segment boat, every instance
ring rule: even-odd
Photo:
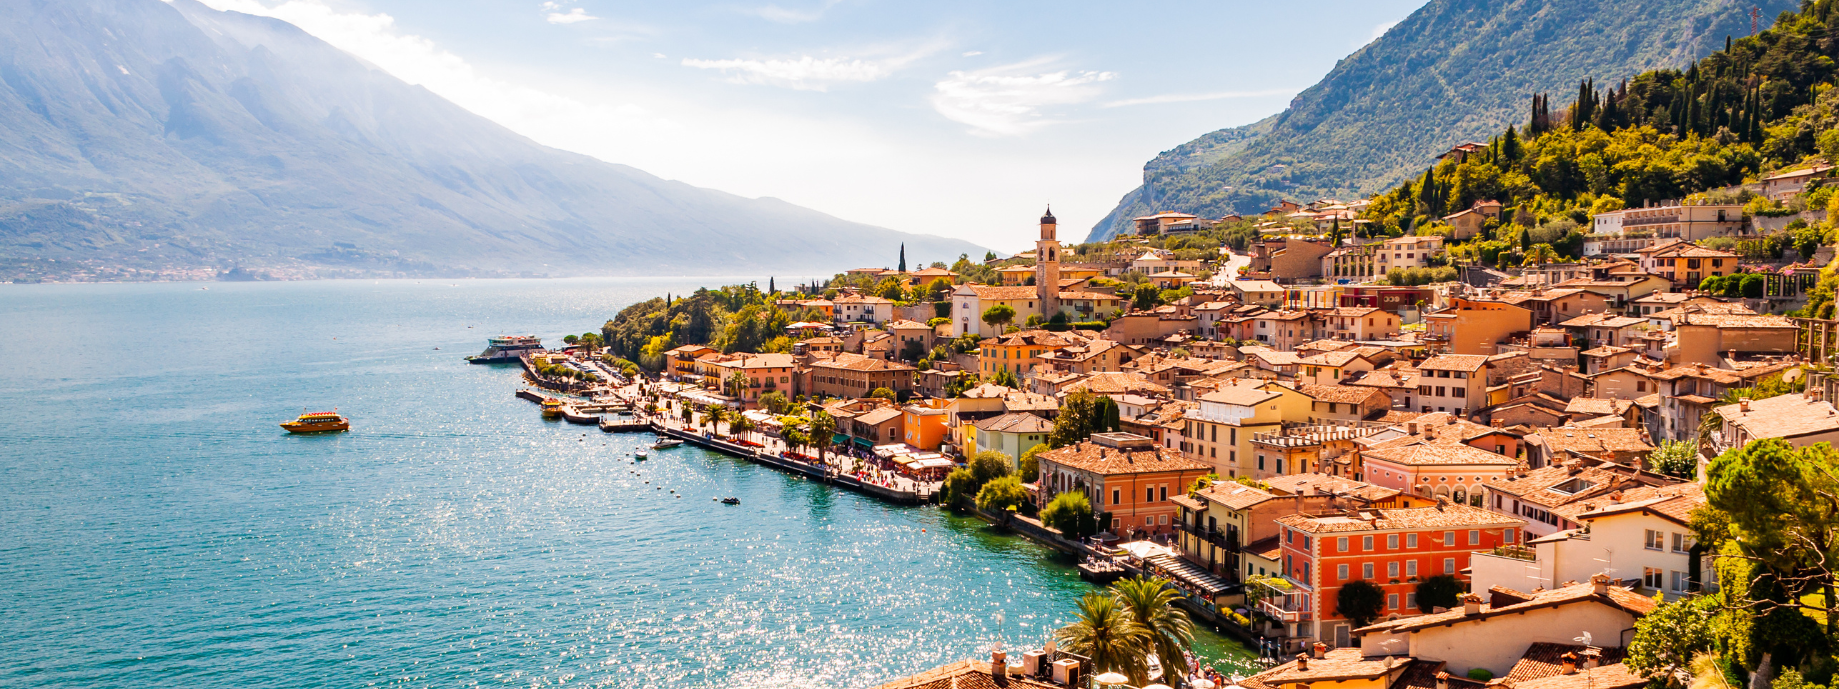
[[[652,449],[657,450],[672,448],[683,444],[683,441],[671,438],[661,438],[652,445]]]
[[[278,424],[290,433],[300,434],[338,432],[347,431],[349,427],[349,420],[338,414],[336,410],[328,412],[311,412],[303,413],[293,421],[285,422]]]
[[[634,454],[637,461],[645,461],[648,457],[647,451],[643,448],[639,448]]]
[[[507,363],[518,362],[523,353],[544,353],[540,338],[533,335],[504,335],[488,339],[488,346],[481,354],[465,358],[471,364]]]
[[[721,500],[722,504],[733,505],[740,505],[740,500],[736,497],[728,497]]]
[[[561,401],[553,398],[549,398],[542,401],[541,405],[542,413],[545,418],[555,418],[561,415],[564,411],[564,406]]]

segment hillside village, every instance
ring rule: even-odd
[[[1706,501],[1699,480],[1710,457],[1753,440],[1781,437],[1796,448],[1839,438],[1839,417],[1825,380],[1807,386],[1806,337],[1807,327],[1784,315],[1815,282],[1832,249],[1766,264],[1705,245],[1705,240],[1760,232],[1740,206],[1678,205],[1607,212],[1592,218],[1588,246],[1608,247],[1580,258],[1500,270],[1451,264],[1449,246],[1462,236],[1337,237],[1336,226],[1358,227],[1363,202],[1282,204],[1260,217],[1206,220],[1175,212],[1138,218],[1139,235],[1095,246],[1061,247],[1051,212],[1041,217],[1035,247],[1011,258],[947,267],[851,270],[825,285],[766,296],[776,310],[810,319],[787,323],[777,352],[725,351],[701,343],[670,348],[658,360],[664,378],[684,385],[680,400],[736,408],[769,436],[793,432],[817,413],[835,420],[835,448],[895,458],[945,456],[961,464],[996,451],[1026,489],[1021,515],[1041,515],[1061,495],[1075,492],[1090,508],[1097,538],[1166,543],[1164,571],[1212,611],[1267,636],[1283,651],[1360,648],[1377,635],[1406,638],[1419,617],[1481,615],[1558,596],[1629,616],[1714,585],[1708,553],[1694,544],[1687,516]],[[1384,602],[1380,631],[1337,611],[1336,591],[1355,580],[1379,582]],[[1500,204],[1485,203],[1446,219],[1451,228],[1496,223]],[[1772,195],[1804,193],[1825,175],[1820,173],[1762,182]],[[1399,272],[1448,267],[1455,277],[1425,284],[1392,284]],[[1701,289],[1731,276],[1764,281],[1759,294]],[[1419,588],[1438,576],[1461,584],[1435,604],[1420,599]],[[1224,239],[1234,225],[1258,232],[1239,254]],[[1473,664],[1510,674],[1513,657]],[[1116,418],[1091,422],[1094,399]]]
[[[1839,417],[1831,369],[1839,328],[1832,320],[1839,184],[1833,181],[1839,91],[1778,73],[1836,45],[1823,27],[1838,18],[1824,2],[1784,16],[1774,31],[1732,43],[1688,70],[1658,70],[1604,89],[1585,81],[1571,107],[1554,113],[1537,93],[1527,125],[1438,154],[1420,178],[1363,200],[1282,201],[1255,216],[1205,217],[1173,208],[1134,218],[1128,236],[1064,246],[1050,208],[1032,246],[1014,255],[916,267],[862,268],[786,291],[747,285],[632,306],[599,333],[619,366],[661,373],[678,399],[748,419],[742,426],[797,446],[851,453],[919,481],[938,480],[941,501],[1086,555],[1088,577],[1146,572],[1170,583],[1193,615],[1255,641],[1270,665],[1234,685],[1288,689],[1323,682],[1384,689],[1478,686],[1626,688],[1718,681],[1766,686],[1781,663],[1776,689],[1832,679],[1825,646],[1776,641],[1763,653],[1730,624],[1750,624],[1755,606],[1793,612],[1756,625],[1825,625],[1823,639],[1835,637],[1830,503]],[[1000,652],[886,686],[1003,686],[1011,669]],[[1069,686],[1082,661],[1044,649],[1027,653],[1019,682]],[[1753,650],[1722,655],[1710,671],[1693,659],[1714,639]]]

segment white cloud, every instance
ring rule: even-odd
[[[786,8],[773,4],[757,7],[739,8],[742,13],[760,17],[777,23],[792,24],[809,22],[821,19],[828,10],[841,2],[841,0],[825,0],[820,6],[814,9],[803,10]]]
[[[668,56],[662,53],[657,53],[653,52],[652,56],[657,59],[664,59]]]
[[[964,57],[972,57],[982,55],[982,51],[968,51],[961,54]]]
[[[1243,98],[1249,98],[1293,95],[1298,91],[1294,89],[1270,89],[1272,90],[1223,92],[1196,94],[1170,94],[1106,102],[1101,107],[1109,108],[1149,104],[1178,103]]]
[[[870,82],[892,75],[895,69],[883,62],[844,58],[818,58],[803,56],[795,59],[750,60],[746,59],[707,60],[686,58],[681,61],[684,66],[702,69],[718,70],[730,75],[731,80],[741,83],[775,85],[801,90],[825,91],[831,82]]]
[[[1099,95],[1098,83],[1116,78],[1114,72],[1064,71],[1030,74],[1051,60],[1035,60],[1027,62],[975,71],[953,71],[935,85],[935,92],[931,100],[936,111],[948,119],[971,126],[974,134],[989,136],[1012,136],[1024,134],[1059,121],[1045,109],[1055,106],[1072,105],[1090,101]]]
[[[1381,37],[1391,28],[1397,25],[1398,21],[1392,21],[1379,24],[1375,26],[1369,38],[1369,42],[1376,40]]]
[[[552,12],[546,15],[546,21],[553,24],[570,24],[580,22],[593,20],[599,18],[587,14],[583,8],[577,7],[566,13],[556,12]]]

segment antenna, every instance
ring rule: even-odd
[[[1760,13],[1760,9],[1757,7],[1752,7],[1749,13],[1749,15],[1751,22],[1751,36],[1755,36],[1758,31],[1758,20]]]

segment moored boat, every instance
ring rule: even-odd
[[[518,362],[521,354],[528,352],[539,353],[544,351],[540,339],[533,335],[507,335],[489,338],[487,347],[481,354],[465,358],[471,363],[478,364]]]
[[[672,448],[683,444],[683,441],[670,438],[661,438],[652,445],[652,449],[657,450]]]
[[[639,461],[643,461],[648,458],[648,454],[646,450],[641,448],[634,452],[635,460]]]
[[[311,412],[303,413],[293,421],[285,422],[278,424],[290,433],[302,434],[315,433],[338,432],[349,430],[349,420],[337,413],[336,410],[328,412]]]
[[[561,401],[553,398],[547,398],[541,403],[542,415],[546,418],[555,418],[562,415],[564,411],[564,406]]]
[[[722,504],[733,505],[738,505],[741,503],[739,499],[735,497],[728,497],[721,500]]]

